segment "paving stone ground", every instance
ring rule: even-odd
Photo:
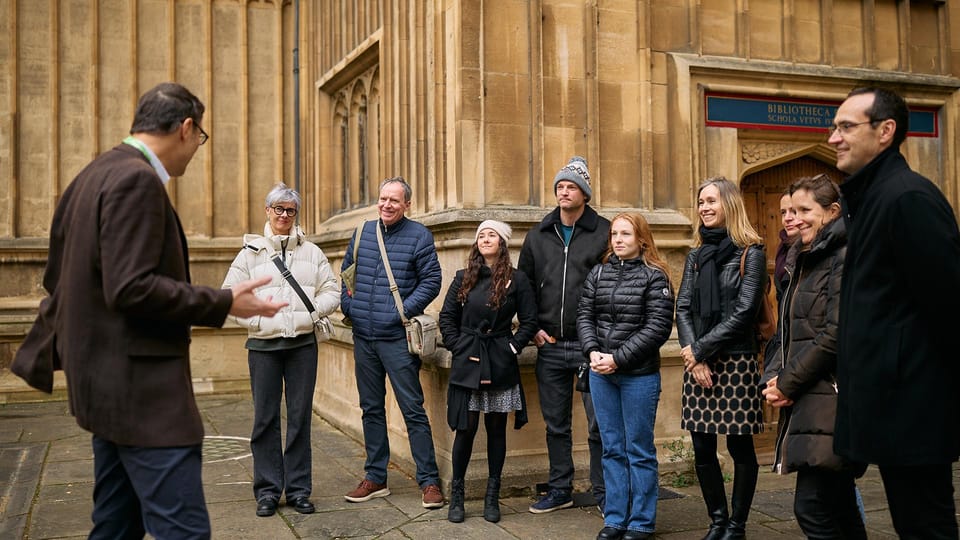
[[[503,520],[495,525],[482,519],[482,499],[466,501],[467,520],[459,525],[446,521],[446,509],[426,510],[421,507],[419,492],[410,474],[393,465],[389,473],[390,496],[358,504],[346,502],[341,495],[358,483],[364,457],[362,445],[316,416],[313,425],[313,500],[318,511],[304,516],[282,506],[274,517],[256,518],[251,489],[252,464],[247,437],[252,420],[252,404],[248,395],[216,395],[197,398],[208,436],[204,444],[204,486],[215,539],[280,539],[381,538],[386,540],[447,538],[489,540],[510,539],[593,539],[604,523],[596,508],[588,506],[537,515],[526,512],[533,499],[529,496],[509,497],[502,501]],[[85,539],[91,527],[93,459],[89,434],[77,427],[64,401],[0,405],[0,539]],[[749,539],[803,538],[792,513],[794,476],[781,476],[762,470],[748,528]],[[668,540],[700,540],[709,524],[698,487],[661,486],[664,497],[659,501],[657,513],[657,538]],[[878,473],[872,466],[859,484],[864,500],[870,539],[895,538]],[[960,486],[960,468],[954,467],[955,486]]]

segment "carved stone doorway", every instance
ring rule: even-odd
[[[763,239],[766,249],[768,274],[772,277],[774,271],[776,251],[779,245],[779,232],[781,228],[779,201],[784,190],[797,178],[825,173],[839,183],[846,176],[832,165],[808,154],[763,169],[743,177],[740,185],[749,219]],[[773,463],[778,423],[778,410],[765,404],[763,412],[765,421],[765,431],[755,438],[758,459],[763,466]],[[776,307],[775,292],[771,286],[771,300]]]

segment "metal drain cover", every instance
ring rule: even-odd
[[[250,445],[250,439],[245,437],[223,436],[205,436],[203,444],[203,463],[213,463],[232,460],[238,460],[251,456]]]

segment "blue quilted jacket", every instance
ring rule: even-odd
[[[357,256],[358,261],[355,290],[352,297],[347,292],[346,287],[341,284],[341,310],[351,319],[354,336],[368,340],[392,340],[405,338],[405,332],[391,292],[385,268],[382,262],[375,226],[383,226],[379,220],[365,222]],[[404,307],[405,315],[409,318],[422,314],[427,306],[439,295],[441,288],[441,268],[431,232],[421,224],[405,217],[388,228],[382,228],[385,247]],[[347,247],[341,270],[353,263],[354,237]]]

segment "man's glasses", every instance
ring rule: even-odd
[[[209,138],[209,136],[203,129],[199,124],[194,123],[195,127],[196,126],[200,133],[200,143],[198,144],[202,145],[206,143]]]
[[[827,127],[827,138],[831,137],[836,131],[841,135],[848,135],[855,127],[866,124],[876,124],[886,119],[873,119],[867,121],[852,123],[854,122],[841,122],[837,124],[833,124]]]
[[[297,208],[287,208],[280,206],[274,206],[272,208],[276,215],[281,216],[285,214],[290,217],[295,217],[297,214]]]

